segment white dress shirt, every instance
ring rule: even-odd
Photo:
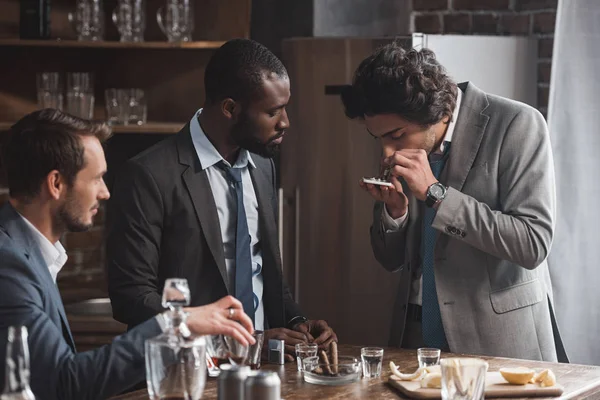
[[[434,155],[440,155],[444,152],[446,144],[451,142],[459,112],[462,96],[462,92],[459,88],[455,108],[453,112],[452,119],[448,125],[444,138],[441,143],[439,148],[434,153]],[[408,212],[404,215],[396,219],[392,218],[387,211],[387,207],[383,207],[382,220],[383,226],[386,233],[396,232],[397,231],[404,228],[408,219]],[[409,298],[409,303],[413,304],[422,305],[422,275],[413,281],[411,287],[411,292]]]
[[[64,248],[59,240],[53,244],[28,220],[26,218],[19,214],[32,234],[39,248],[45,263],[54,282],[56,283],[57,275],[67,261],[68,257]]]
[[[237,199],[233,185],[226,176],[226,172],[216,165],[223,161],[226,165],[231,166],[219,153],[202,130],[198,118],[202,111],[201,108],[190,121],[190,128],[193,144],[203,169],[207,174],[217,209],[223,245],[229,288],[235,288],[235,255],[237,206],[236,205]],[[252,284],[254,296],[255,318],[254,328],[258,330],[264,330],[263,278],[262,273],[262,256],[259,227],[258,203],[250,174],[249,168],[257,168],[249,153],[246,149],[241,149],[237,160],[232,167],[241,169],[244,204],[251,241],[252,265]]]

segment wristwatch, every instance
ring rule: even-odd
[[[287,323],[287,327],[290,329],[292,329],[295,325],[303,323],[308,321],[308,319],[306,317],[302,316],[297,316],[293,318]]]
[[[445,197],[447,193],[447,189],[444,185],[439,182],[436,182],[428,187],[426,195],[425,204],[430,208],[441,202]]]

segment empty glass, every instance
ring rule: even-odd
[[[441,352],[440,349],[432,348],[419,348],[417,351],[417,355],[419,367],[427,367],[431,366],[438,365],[440,361],[440,356]]]
[[[67,112],[78,117],[86,119],[93,119],[94,104],[93,81],[93,73],[86,73],[76,72],[76,73],[67,73]]]
[[[471,358],[449,358],[441,360],[442,382],[442,399],[447,400],[478,400],[484,398],[485,384],[485,379],[488,367],[488,363],[484,360]]]
[[[102,0],[77,0],[75,13],[69,13],[68,18],[76,33],[79,41],[96,41],[103,40],[104,36],[104,13]]]
[[[194,15],[193,11],[192,0],[166,0],[165,6],[158,9],[156,17],[159,27],[167,37],[169,42],[187,42],[192,40],[192,33],[194,29]]]
[[[112,15],[112,19],[119,32],[121,42],[142,42],[146,25],[145,0],[120,0]]]
[[[63,85],[58,72],[43,72],[37,74],[37,95],[38,105],[42,108],[52,108],[62,110],[63,108]]]
[[[297,371],[303,371],[303,360],[308,357],[313,357],[317,355],[318,348],[318,344],[306,343],[300,343],[295,345],[296,358],[297,364]]]
[[[256,342],[255,344],[250,346],[248,352],[248,364],[252,370],[256,370],[260,369],[261,363],[261,357],[262,349],[264,338],[264,332],[255,330],[252,336],[255,338]]]
[[[381,375],[382,365],[384,351],[382,348],[370,347],[366,347],[361,349],[361,354],[363,373],[364,378],[376,378]]]
[[[142,125],[146,123],[147,117],[147,107],[145,94],[143,90],[139,89],[128,89],[128,105],[126,113],[127,113],[127,120],[129,124]]]
[[[112,126],[117,125],[122,125],[128,123],[129,116],[128,115],[129,99],[128,92],[123,89],[110,88],[105,90],[105,96],[106,118],[107,123]]]

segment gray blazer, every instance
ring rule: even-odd
[[[552,309],[552,289],[546,260],[552,243],[555,217],[555,185],[552,153],[547,126],[542,115],[533,108],[521,103],[485,93],[469,82],[458,85],[464,91],[448,161],[440,179],[449,189],[446,197],[440,205],[433,223],[438,235],[435,251],[435,277],[441,315],[449,346],[452,352],[552,361],[567,361]],[[371,231],[372,246],[377,260],[387,269],[402,274],[394,312],[390,342],[394,345],[401,345],[411,281],[421,275],[420,262],[421,217],[424,205],[409,193],[409,220],[401,231],[385,234],[381,221],[382,203],[376,203],[374,210],[374,221]]]
[[[105,399],[121,392],[145,378],[144,340],[156,336],[162,332],[155,318],[148,320],[135,329],[115,339],[112,344],[93,350],[77,354],[59,293],[33,237],[25,223],[8,201],[0,209],[0,376],[4,377],[7,335],[8,327],[12,325],[26,325],[29,333],[28,343],[30,353],[31,387],[37,399]],[[0,393],[4,385],[4,380],[0,380]]]

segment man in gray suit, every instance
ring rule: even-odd
[[[552,154],[546,123],[538,111],[522,103],[484,93],[471,83],[454,84],[430,50],[404,50],[395,43],[383,47],[362,62],[356,71],[353,83],[342,94],[347,116],[362,120],[370,134],[382,142],[384,157],[382,167],[391,177],[392,187],[361,183],[361,187],[376,200],[371,236],[375,257],[385,268],[402,275],[395,308],[390,342],[410,348],[429,346],[456,352],[552,361],[567,361],[552,311],[552,289],[546,260],[552,241],[555,211],[555,187]]]
[[[103,181],[106,165],[101,143],[111,135],[107,126],[76,118],[56,110],[47,109],[27,115],[14,125],[3,148],[3,162],[11,197],[0,209],[0,376],[4,376],[8,326],[27,326],[29,334],[28,341],[31,360],[30,384],[36,399],[105,399],[122,391],[143,380],[145,376],[144,341],[162,333],[166,323],[163,313],[147,320],[131,331],[116,338],[113,343],[93,351],[77,353],[56,283],[56,276],[68,258],[59,240],[60,236],[67,231],[83,231],[89,229],[101,201],[108,199],[109,193]],[[245,344],[253,343],[251,319],[243,312],[242,304],[230,296],[210,305],[189,309],[188,326],[196,334],[226,334]],[[5,384],[11,384],[12,380],[0,382],[0,393]]]

